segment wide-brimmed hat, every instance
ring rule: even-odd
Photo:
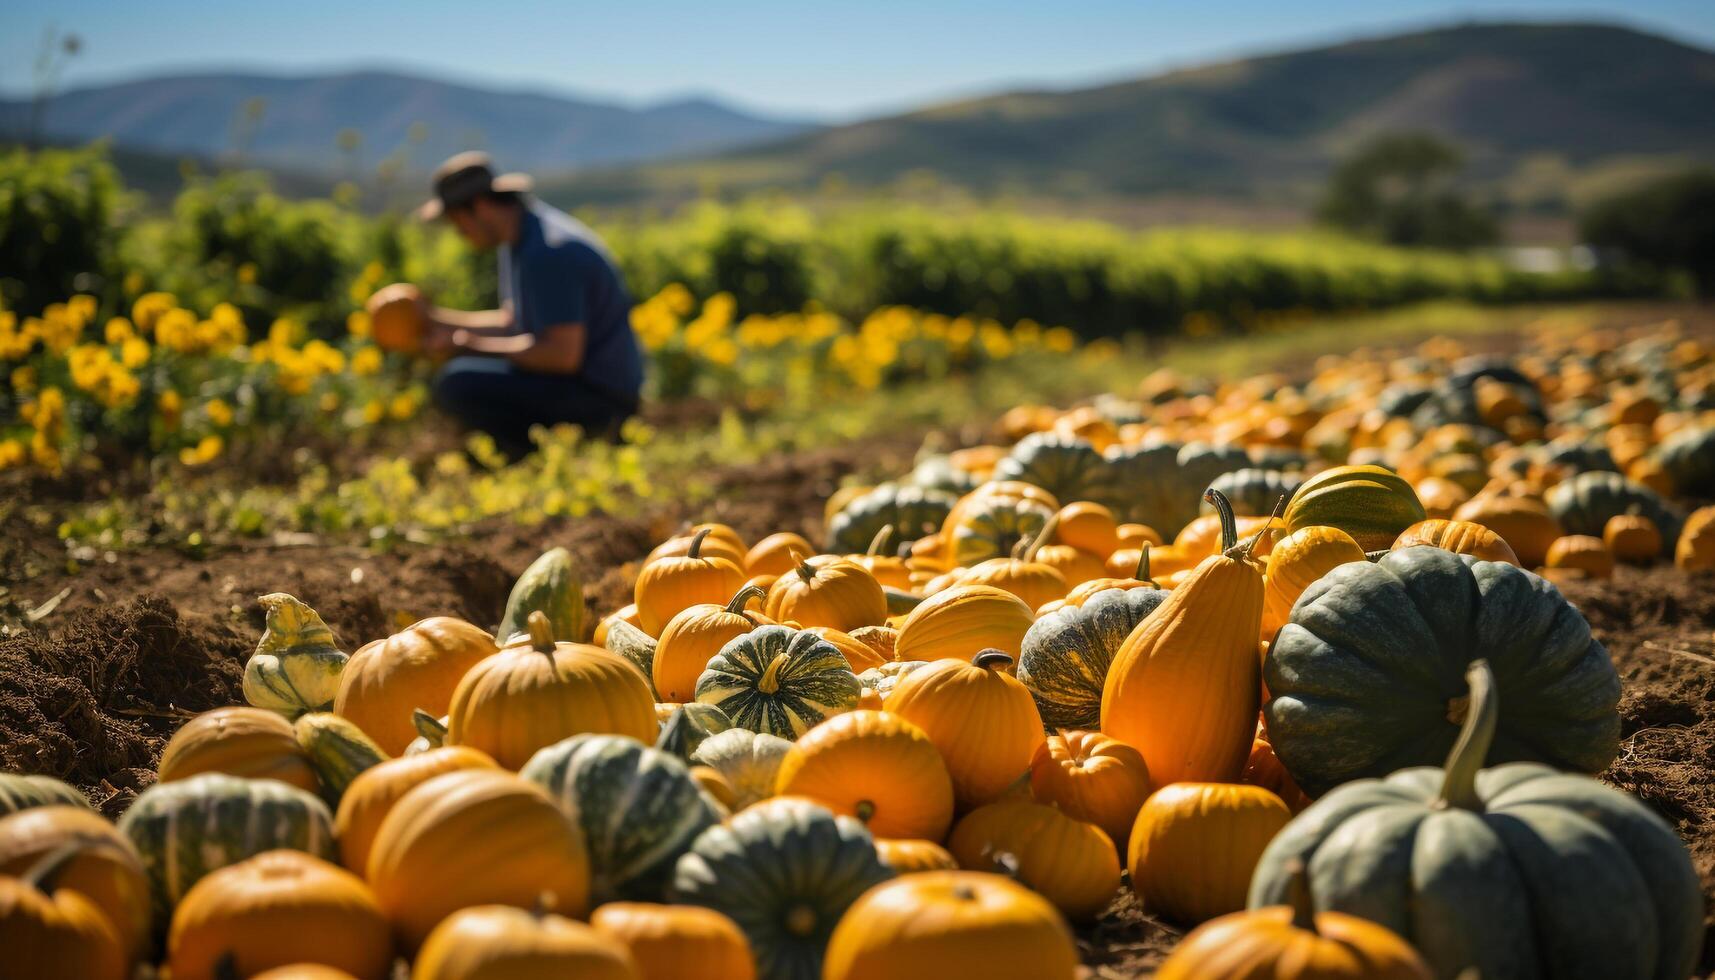
[[[469,205],[485,192],[528,192],[534,184],[529,176],[521,173],[495,174],[489,156],[481,151],[468,151],[454,155],[435,169],[432,179],[434,196],[415,210],[419,220],[429,221],[440,217],[448,210]]]

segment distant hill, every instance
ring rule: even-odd
[[[637,107],[524,91],[498,91],[385,72],[365,72],[299,77],[219,73],[159,77],[67,91],[52,99],[45,112],[45,137],[53,142],[81,142],[109,136],[118,148],[214,159],[233,152],[244,107],[250,99],[264,99],[262,115],[248,146],[248,159],[273,168],[338,175],[349,163],[337,144],[339,132],[350,127],[362,135],[358,158],[366,174],[384,157],[406,146],[414,124],[422,123],[423,142],[410,148],[410,166],[424,171],[460,149],[486,148],[503,168],[543,171],[708,152],[805,131],[807,122],[751,114],[708,99],[687,99]],[[0,100],[0,138],[20,136],[28,114],[25,102]]]
[[[931,174],[940,181],[986,192],[1085,197],[1184,194],[1303,201],[1336,160],[1371,133],[1418,128],[1447,136],[1467,149],[1474,179],[1518,185],[1520,194],[1542,193],[1543,173],[1561,181],[1610,165],[1635,169],[1666,158],[1715,159],[1715,53],[1622,27],[1581,24],[1476,24],[1360,41],[1206,66],[1128,82],[1070,91],[1021,91],[926,108],[920,111],[804,133],[763,145],[695,159],[581,173],[544,188],[551,197],[597,202],[686,193],[692,188],[810,187],[835,174],[850,186],[883,186]]]

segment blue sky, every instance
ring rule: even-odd
[[[1027,85],[1073,86],[1227,57],[1464,19],[1593,19],[1622,22],[1715,48],[1715,0],[1514,0],[1492,3],[1452,3],[1433,0],[1072,0],[1065,2],[994,0],[874,0],[834,3],[799,0],[611,0],[603,4],[525,0],[374,2],[370,0],[0,0],[0,92],[27,91],[40,38],[50,25],[82,35],[86,48],[65,73],[65,86],[182,69],[235,68],[290,73],[380,65],[491,85],[524,87],[641,102],[690,94],[712,95],[762,110],[845,119],[953,97]]]

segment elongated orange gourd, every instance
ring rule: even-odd
[[[1239,542],[1230,504],[1220,492],[1204,493],[1221,514],[1224,553],[1205,558],[1156,610],[1138,624],[1115,657],[1104,685],[1100,730],[1134,746],[1143,755],[1155,785],[1184,781],[1234,782],[1239,778],[1249,754],[1260,697],[1260,665],[1257,652],[1264,593],[1262,572]]]

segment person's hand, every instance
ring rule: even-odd
[[[460,349],[462,330],[439,324],[432,324],[423,338],[423,350],[429,356],[436,359],[443,359],[453,356]]]

